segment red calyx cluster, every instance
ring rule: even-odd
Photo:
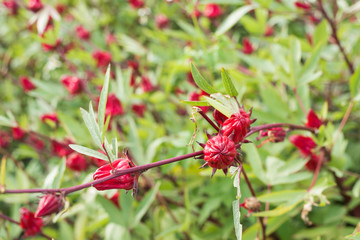
[[[144,6],[144,2],[141,0],[128,0],[129,3],[131,7],[136,8],[134,9],[139,8],[140,8]]]
[[[59,142],[55,140],[53,140],[51,141],[52,149],[52,153],[60,157],[62,157],[70,155],[73,151],[67,146],[72,142],[66,139],[65,142]]]
[[[204,13],[203,11],[204,16],[205,16],[211,19],[219,17],[222,13],[222,11],[219,5],[215,4],[208,4],[205,6]]]
[[[107,65],[111,62],[112,58],[111,54],[109,52],[97,50],[98,51],[94,51],[92,55],[96,62],[98,67],[107,67]]]
[[[142,79],[141,84],[140,84],[143,91],[144,92],[150,92],[154,90],[155,88],[148,77],[142,76]]]
[[[46,121],[50,121],[56,123],[54,124],[58,124],[59,121],[56,113],[46,113],[48,114],[43,114],[41,117],[41,121],[45,123]]]
[[[70,94],[74,95],[80,93],[82,89],[81,80],[80,78],[74,76],[70,76],[66,75],[61,78],[61,81],[62,83],[69,92]]]
[[[14,127],[12,127],[12,135],[15,140],[20,140],[24,138],[26,134],[26,132],[18,126]]]
[[[20,227],[25,230],[25,237],[36,235],[38,233],[40,233],[43,225],[43,222],[41,218],[39,218],[35,217],[34,213],[29,210],[25,208],[21,208],[20,211]]]
[[[144,117],[144,114],[146,110],[146,105],[144,104],[133,104],[132,107],[132,111],[139,117]]]
[[[90,38],[90,32],[86,30],[83,26],[78,26],[76,29],[76,33],[79,39],[85,40],[89,40]]]
[[[249,54],[253,53],[254,49],[254,48],[249,39],[247,38],[243,38],[242,45],[243,43],[243,47],[242,52],[245,54]]]
[[[299,1],[295,1],[294,4],[297,8],[304,10],[309,10],[311,9],[311,5],[308,3]]]
[[[78,171],[78,172],[86,170],[88,168],[88,164],[85,157],[82,155],[76,152],[72,152],[66,159],[66,166],[72,170],[74,171]]]
[[[29,0],[28,5],[29,6],[27,6],[29,10],[33,12],[37,12],[43,8],[43,4],[42,4],[41,0]]]
[[[323,122],[315,113],[312,109],[310,109],[307,116],[307,121],[305,125],[309,127],[318,129],[323,123]]]
[[[294,144],[305,158],[309,159],[306,164],[305,167],[310,171],[315,171],[317,165],[320,160],[319,156],[315,153],[314,154],[314,149],[315,149],[317,145],[316,144],[311,137],[308,137],[300,135],[294,135],[289,137],[290,142]]]
[[[129,190],[134,188],[134,186],[137,182],[137,178],[136,174],[126,174],[95,185],[94,186],[97,190],[102,191],[100,190],[118,189],[122,189]],[[135,166],[128,156],[125,157],[127,158],[121,158],[113,162],[112,163],[113,169],[110,164],[107,164],[97,169],[93,176],[94,181],[95,180],[104,178],[111,175],[117,171],[122,170],[128,169]],[[135,189],[136,191],[136,186]]]
[[[38,207],[35,213],[35,217],[41,217],[53,214],[58,212],[63,208],[64,204],[64,198],[58,194],[47,194],[40,199]]]
[[[160,14],[156,16],[155,19],[156,24],[157,28],[162,29],[166,28],[169,24],[169,20],[166,15],[162,14]]]
[[[22,76],[21,75],[20,80],[21,85],[25,92],[28,92],[35,89],[36,87],[31,81],[30,79],[24,76]]]
[[[109,94],[107,101],[105,112],[106,117],[107,116],[112,115],[110,116],[115,116],[124,114],[124,111],[122,105],[120,101],[116,96],[115,94]]]
[[[236,144],[242,142],[247,133],[249,129],[251,124],[257,120],[252,120],[250,119],[251,113],[251,111],[248,113],[241,108],[238,112],[234,114],[229,118],[225,120],[222,126],[221,130],[224,136],[227,136],[235,142]]]
[[[7,1],[3,1],[3,5],[8,9],[10,10],[10,14],[13,15],[17,15],[19,6],[17,2],[14,0],[9,0]]]

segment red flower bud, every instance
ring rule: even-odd
[[[201,11],[200,11],[196,8],[195,7],[192,13],[191,14],[191,18],[193,16],[198,19],[201,15],[202,14]]]
[[[55,7],[58,12],[60,15],[65,12],[66,8],[66,6],[62,4],[61,5],[60,3],[55,6]]]
[[[306,126],[313,128],[314,128],[318,129],[322,124],[322,122],[312,109],[310,109],[308,113],[307,118]]]
[[[140,8],[144,6],[144,2],[141,0],[128,0],[128,1],[131,6],[132,7],[136,9],[136,8]]]
[[[43,225],[43,222],[41,218],[38,218],[34,216],[34,213],[33,213],[29,210],[25,208],[21,208],[20,211],[20,227],[25,230],[25,237],[36,235],[36,234],[41,232],[41,229]]]
[[[0,147],[4,148],[8,147],[8,146],[10,142],[10,137],[9,133],[4,131],[0,131]]]
[[[209,18],[215,18],[221,15],[222,13],[222,11],[219,5],[215,4],[207,4],[205,7],[204,12],[204,16],[205,16]]]
[[[107,101],[105,112],[105,115],[108,116],[108,115],[115,116],[124,114],[124,111],[122,105],[120,101],[116,96],[115,94],[109,94]]]
[[[46,121],[50,121],[55,123],[56,125],[59,121],[58,120],[57,114],[55,113],[46,113],[48,114],[43,114],[41,117],[41,121],[45,123]]]
[[[62,83],[69,92],[74,95],[80,93],[82,89],[81,81],[80,78],[72,76],[66,76],[68,75],[61,77],[61,81]]]
[[[89,31],[88,31],[82,26],[78,26],[76,29],[76,33],[78,37],[79,38],[83,40],[88,40],[90,39],[90,35]]]
[[[66,158],[66,166],[72,170],[75,171],[82,171],[87,169],[88,165],[86,160],[85,157],[80,154],[76,152],[75,152],[71,154]]]
[[[294,144],[300,151],[302,154],[306,155],[306,156],[311,154],[311,152],[316,146],[316,144],[311,137],[307,137],[300,135],[293,135],[289,137],[290,142]]]
[[[204,159],[210,167],[217,169],[227,169],[233,162],[237,153],[235,146],[235,143],[232,141],[226,136],[224,136],[218,135],[208,140],[204,148]]]
[[[45,145],[44,142],[33,134],[31,134],[30,137],[31,144],[38,150],[40,151],[41,149],[42,151]]]
[[[243,38],[243,47],[242,52],[245,54],[249,54],[253,53],[254,49],[251,43],[248,38]]]
[[[66,156],[72,153],[73,151],[69,146],[68,148],[68,144],[72,143],[71,142],[67,140],[67,142],[59,142],[55,140],[51,140],[52,149],[52,153],[58,155],[56,156],[62,157]]]
[[[248,216],[253,212],[259,211],[261,206],[260,202],[258,201],[256,197],[251,197],[243,199],[245,201],[238,206],[243,207],[248,210]]]
[[[251,113],[246,113],[243,109],[239,109],[239,112],[234,114],[224,122],[222,127],[221,130],[224,136],[228,136],[231,139],[236,143],[238,143],[242,141],[247,133],[249,129],[251,124],[254,120],[250,120],[250,117]]]
[[[128,60],[127,63],[128,67],[131,68],[136,71],[139,69],[139,63],[138,61]]]
[[[285,140],[286,134],[285,130],[281,127],[274,127],[276,128],[271,128],[267,130],[263,131],[262,129],[260,132],[260,136],[257,140],[263,137],[269,137],[267,138],[271,141],[269,142],[281,142]]]
[[[168,26],[169,22],[169,20],[166,15],[162,14],[160,14],[156,16],[155,20],[157,28],[162,29],[166,28]]]
[[[20,80],[21,85],[25,92],[31,91],[32,90],[36,88],[36,86],[32,83],[30,79],[24,76],[22,76],[21,75]]]
[[[8,9],[10,10],[10,14],[13,15],[17,15],[19,6],[17,2],[14,0],[9,0],[7,1],[3,1],[3,5]]]
[[[60,44],[61,43],[60,39],[57,39],[55,43],[54,44],[42,43],[42,47],[45,52],[51,51],[56,49]]]
[[[216,109],[213,112],[213,116],[216,121],[219,125],[223,125],[225,121],[226,120],[229,118]]]
[[[149,92],[154,90],[154,86],[153,85],[148,77],[142,76],[142,80],[141,84],[140,84],[143,91],[144,92]]]
[[[55,194],[47,194],[40,199],[38,207],[35,213],[35,217],[41,217],[45,216],[50,215],[53,213],[57,213],[58,212],[63,208],[64,204],[64,198],[59,195]]]
[[[102,191],[100,190],[119,189],[123,189],[128,190],[132,189],[136,180],[136,178],[134,174],[126,174],[95,185],[94,186],[97,190]],[[129,158],[122,158],[112,162],[114,169],[114,170],[112,168],[110,164],[107,164],[97,169],[93,176],[93,180],[101,179],[108,176],[112,175],[113,171],[116,171],[128,169],[134,166],[134,165]]]
[[[140,117],[144,117],[144,113],[146,110],[146,105],[144,104],[133,104],[132,106],[132,110],[136,115]]]
[[[268,27],[267,25],[265,31],[264,36],[267,37],[272,36],[274,32],[274,28],[273,27],[268,25]]]
[[[43,4],[42,4],[41,0],[29,0],[28,5],[28,9],[31,11],[36,12],[42,9],[43,8]]]
[[[320,161],[320,160],[319,156],[313,153],[309,155],[311,156],[310,157],[309,159],[305,165],[306,169],[310,171],[315,171],[319,161]]]
[[[107,67],[107,65],[111,62],[112,58],[111,54],[109,52],[103,51],[98,51],[100,50],[96,51],[95,51],[92,55],[96,62],[98,67]]]
[[[189,100],[192,101],[199,101],[201,96],[204,95],[208,95],[206,93],[204,94],[202,91],[200,94],[196,92],[192,92],[191,94],[190,92]],[[209,109],[209,107],[207,106],[199,106],[199,107],[205,114]]]
[[[19,140],[23,139],[26,134],[26,132],[18,126],[14,127],[12,127],[12,135],[15,140]]]
[[[311,5],[310,4],[305,2],[295,1],[294,4],[297,8],[305,10],[307,10],[311,9]]]

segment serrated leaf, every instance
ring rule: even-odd
[[[69,147],[75,151],[88,156],[103,160],[108,161],[108,158],[103,154],[99,152],[89,148],[82,146],[74,144],[70,144]]]
[[[95,144],[101,149],[102,149],[101,139],[97,124],[91,119],[91,115],[85,110],[81,108],[80,107],[81,112],[84,122],[88,129]]]
[[[215,93],[217,92],[209,83],[200,73],[196,67],[192,62],[191,64],[191,72],[194,80],[197,86],[201,89],[209,94]]]
[[[354,74],[351,76],[349,84],[350,88],[351,96],[354,98],[357,94],[358,96],[358,91],[360,79],[360,65],[359,65]]]
[[[216,31],[215,34],[218,35],[218,36],[223,34],[233,27],[245,14],[254,9],[254,6],[250,5],[246,5],[237,9],[227,16],[227,17],[220,25]]]
[[[235,97],[239,94],[238,93],[229,75],[225,69],[223,68],[222,67],[221,72],[222,80],[227,93],[229,95],[233,97]]]
[[[100,134],[102,137],[102,143],[105,135],[104,133],[106,130],[106,128],[104,132],[105,118],[105,111],[107,102],[109,86],[110,78],[110,65],[109,65],[106,72],[105,77],[104,83],[101,91],[98,108],[98,124],[100,132]]]
[[[239,204],[239,200],[234,200],[232,204],[233,214],[234,225],[236,237],[237,240],[241,240],[242,238],[242,226],[240,222],[240,213]]]

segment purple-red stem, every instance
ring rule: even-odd
[[[203,118],[217,131],[218,131],[220,130],[218,126],[205,114],[207,113],[204,113],[201,109],[198,111]]]

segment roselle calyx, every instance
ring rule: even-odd
[[[25,208],[21,208],[20,211],[20,226],[23,230],[24,228],[25,233],[24,237],[33,236],[41,232],[42,226],[43,226],[43,222],[41,218],[39,218],[35,217],[34,213],[29,210],[30,209]]]
[[[59,194],[47,194],[40,199],[38,207],[35,213],[35,217],[41,217],[53,214],[58,212],[63,208],[64,204],[64,197]]]

